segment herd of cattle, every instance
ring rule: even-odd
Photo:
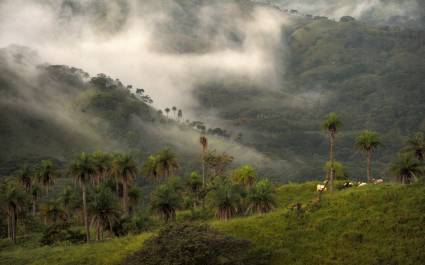
[[[362,187],[367,185],[368,183],[364,182],[345,182],[343,185],[343,189],[345,189],[353,187]],[[318,191],[316,192],[322,192],[327,191],[327,185],[325,184],[317,184],[316,190]],[[384,180],[382,179],[372,179],[372,180],[369,184],[380,184],[384,183]],[[326,184],[326,181],[325,182]]]

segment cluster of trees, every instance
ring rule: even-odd
[[[30,212],[34,220],[38,219],[46,225],[55,224],[59,222],[79,225],[83,224],[85,228],[86,242],[90,241],[91,227],[95,227],[97,240],[102,239],[104,230],[108,228],[112,230],[114,222],[122,216],[126,217],[134,205],[141,200],[141,189],[131,185],[134,181],[138,172],[138,166],[131,156],[122,154],[111,154],[100,152],[95,152],[90,154],[83,153],[74,159],[66,169],[59,169],[49,160],[44,160],[31,168],[26,166],[17,172],[15,177],[10,177],[3,179],[0,188],[2,192],[1,197],[1,205],[7,217],[8,237],[16,243],[17,222],[19,215],[23,217]],[[66,185],[59,193],[49,194],[57,179],[66,176],[72,177],[74,186]],[[119,206],[118,200],[121,196],[121,206]]]
[[[110,235],[122,235],[123,223],[132,220],[140,222],[137,218],[143,213],[145,219],[148,214],[142,201],[142,190],[135,182],[136,176],[143,176],[157,185],[150,198],[150,209],[166,222],[176,220],[176,210],[189,210],[193,215],[197,212],[214,213],[221,220],[226,220],[236,215],[255,213],[265,213],[271,210],[275,204],[272,185],[266,180],[257,181],[258,175],[251,166],[246,165],[233,170],[227,170],[234,158],[224,153],[219,155],[214,151],[204,150],[201,161],[204,166],[203,179],[197,171],[184,178],[177,177],[176,173],[180,166],[176,154],[166,147],[157,153],[149,156],[143,165],[139,166],[129,154],[111,154],[102,152],[82,153],[69,163],[66,168],[60,168],[49,160],[44,160],[32,167],[25,166],[12,177],[4,178],[0,184],[2,213],[7,217],[7,236],[15,243],[18,223],[23,224],[25,219],[29,218],[52,233],[58,232],[53,227],[59,226],[67,229],[71,226],[84,228],[85,241],[89,243],[94,235],[97,241],[103,239],[106,232]],[[53,186],[60,177],[62,182],[67,182],[63,177],[72,178],[72,183]],[[48,234],[46,241],[53,241]]]
[[[158,110],[158,112],[161,116],[162,115],[165,113],[167,119],[170,119],[170,112],[172,112],[171,119],[181,122],[183,118],[183,113],[182,109],[179,109],[175,106],[170,107],[172,108],[167,107],[163,110]]]
[[[390,166],[390,172],[399,183],[408,184],[424,174],[425,138],[423,132],[418,132],[406,142],[406,147],[401,150]],[[332,112],[327,115],[322,125],[323,129],[328,133],[329,139],[329,161],[325,164],[326,176],[326,186],[328,184],[331,192],[333,189],[333,183],[337,175],[342,177],[346,175],[343,165],[335,160],[335,141],[336,135],[342,125],[342,123],[336,113]],[[371,165],[372,163],[372,155],[379,147],[383,145],[378,133],[370,130],[364,130],[356,139],[355,144],[355,148],[359,151],[365,154],[366,160],[366,172],[368,183],[373,181]]]

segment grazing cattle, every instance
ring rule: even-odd
[[[317,183],[317,188],[316,186],[317,192],[322,192],[327,190],[328,189],[324,186],[326,185],[318,184]]]
[[[358,187],[362,187],[367,185],[368,184],[363,182],[359,184]]]
[[[343,188],[345,189],[353,187],[354,183],[350,182],[346,182],[343,184]]]
[[[384,183],[384,180],[382,179],[374,179],[373,182],[375,184],[380,184]]]

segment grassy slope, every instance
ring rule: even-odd
[[[315,183],[309,182],[302,184],[291,184],[278,187],[278,209],[268,215],[237,218],[227,222],[213,221],[212,225],[227,234],[251,240],[256,246],[274,250],[273,265],[286,264],[420,264],[425,258],[425,191],[425,186],[417,185],[408,186],[390,185],[366,186],[324,195],[321,206],[298,215],[290,209],[297,201],[305,206],[316,199]],[[127,255],[141,246],[143,242],[150,233],[88,245],[47,247],[25,246],[0,248],[0,264],[117,264]]]
[[[249,239],[259,246],[269,248],[275,251],[272,264],[276,265],[281,264],[421,264],[425,259],[425,187],[417,186],[406,186],[383,185],[355,188],[325,196],[320,207],[307,213],[297,215],[286,207],[268,215],[236,219],[226,223],[215,222],[214,226],[231,235]],[[314,197],[313,192],[309,193],[294,186],[294,190],[284,186],[280,191],[280,197],[284,197],[286,192],[293,200],[288,206],[297,201],[304,203]],[[312,185],[310,190],[315,190]]]

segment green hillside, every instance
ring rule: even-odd
[[[237,218],[226,222],[220,221],[208,222],[214,227],[228,235],[250,240],[254,245],[272,253],[272,264],[420,264],[425,258],[423,250],[425,245],[425,196],[425,187],[421,184],[406,186],[391,184],[373,185],[352,188],[323,196],[321,203],[316,202],[315,182],[302,184],[289,184],[277,188],[278,209],[268,214]],[[142,234],[138,236],[134,236],[81,246],[69,246],[39,247],[32,236],[14,247],[5,241],[1,243],[0,264],[81,264],[120,264],[124,257],[138,249],[150,234]],[[302,206],[298,211],[293,207],[299,202]]]

